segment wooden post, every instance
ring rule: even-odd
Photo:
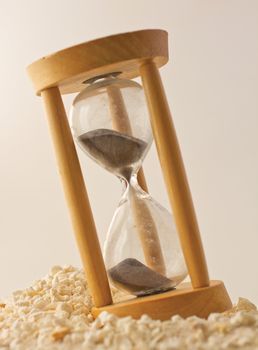
[[[132,131],[130,121],[126,109],[122,94],[119,87],[112,85],[107,86],[107,90],[109,102],[109,106],[111,114],[113,127],[115,131],[116,130],[120,132],[128,135],[132,135]],[[139,184],[144,191],[148,192],[147,184],[144,173],[141,166],[137,175],[138,180]]]
[[[149,209],[145,202],[143,200],[139,199],[133,188],[130,192],[130,202],[140,241],[146,263],[149,267],[161,274],[166,275],[166,268],[164,259],[158,234],[158,231]],[[109,102],[109,106],[111,114],[113,127],[115,130],[128,135],[132,135],[132,130],[129,117],[126,108],[121,91],[115,84],[107,86],[107,91]],[[140,176],[138,175],[138,180],[141,187],[146,191],[147,186],[142,167],[140,170]]]
[[[70,213],[82,261],[85,271],[90,291],[93,298],[94,304],[98,307],[112,304],[112,299],[97,234],[94,221],[79,162],[72,137],[61,95],[58,87],[53,87],[42,91],[41,93],[44,103],[56,155],[59,170],[63,184],[64,190]]]
[[[203,248],[193,204],[180,150],[165,93],[158,69],[153,61],[145,61],[140,68],[140,72],[150,114],[152,127],[159,157],[171,205],[175,218],[184,255],[193,287],[196,288],[209,286],[209,277]]]

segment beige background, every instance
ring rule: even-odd
[[[10,1],[0,0],[0,40],[1,46],[0,63],[0,116],[1,120],[0,137],[0,214],[1,251],[0,260],[0,296],[8,295],[12,290],[28,286],[32,280],[44,276],[52,264],[80,264],[57,171],[40,98],[35,97],[30,83],[25,73],[25,67],[34,60],[48,53],[87,40],[115,33],[145,28],[162,28],[169,31],[170,61],[161,71],[177,129],[202,234],[211,276],[224,280],[234,301],[239,296],[245,296],[258,303],[258,156],[258,102],[258,2],[249,0],[213,0],[166,1],[134,0],[128,1],[104,0],[92,1],[36,0]],[[82,163],[100,237],[102,242],[120,196],[121,187],[118,181],[80,153]],[[168,203],[155,151],[153,146],[144,166],[152,195],[164,205]]]

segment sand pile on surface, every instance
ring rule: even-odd
[[[49,274],[44,278],[35,282],[32,286],[24,290],[14,292],[8,300],[0,302],[0,350],[48,350],[106,349],[118,349],[125,350],[130,349],[149,350],[166,349],[195,350],[240,349],[245,350],[258,349],[258,312],[253,304],[245,299],[241,299],[231,312],[224,314],[211,314],[207,321],[196,317],[185,319],[175,315],[169,321],[161,321],[153,320],[146,316],[142,316],[141,320],[134,320],[130,317],[119,318],[107,313],[103,313],[94,321],[90,312],[92,303],[87,287],[85,276],[82,270],[70,266],[61,268],[57,266],[52,268]],[[114,293],[114,299],[120,298],[119,293]]]

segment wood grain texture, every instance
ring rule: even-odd
[[[84,81],[93,77],[104,74],[114,72],[121,72],[120,77],[133,78],[139,76],[139,67],[143,60],[148,59],[153,59],[159,67],[165,64],[168,60],[168,53],[167,32],[163,30],[154,29],[118,34],[86,42],[60,51],[40,59],[28,66],[27,70],[35,89],[38,95],[43,90],[57,85],[62,93],[71,93],[82,90],[85,86]]]
[[[175,219],[179,234],[181,244],[191,281],[194,288],[205,287],[209,285],[209,276],[195,212],[180,150],[168,103],[160,76],[159,71],[154,62],[148,61],[141,66],[140,70],[144,89],[150,114],[153,133],[169,198],[171,206]]]
[[[73,226],[90,291],[95,305],[100,306],[111,304],[112,300],[106,272],[94,222],[79,162],[72,137],[66,114],[59,90],[56,86],[41,92],[44,103],[57,161],[60,175],[62,180],[64,190],[72,221]]]
[[[92,312],[96,318],[103,310],[114,314],[120,317],[131,316],[136,319],[140,318],[143,314],[148,314],[152,319],[167,320],[172,316],[177,314],[183,317],[188,317],[194,315],[204,318],[208,317],[210,313],[219,312],[223,312],[232,308],[232,304],[222,281],[211,281],[210,286],[208,287],[193,289],[190,283],[183,283],[175,290],[155,295],[136,298],[108,306],[99,308],[93,307]]]

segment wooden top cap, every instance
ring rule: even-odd
[[[94,40],[70,47],[40,59],[28,66],[27,71],[32,81],[37,94],[50,87],[58,86],[62,94],[76,92],[82,90],[85,86],[84,81],[93,77],[114,72],[122,72],[118,75],[124,78],[134,78],[139,76],[139,67],[145,60],[153,60],[159,67],[165,64],[168,60],[168,36],[167,32],[163,30],[152,29],[150,30],[143,30],[114,35]]]

